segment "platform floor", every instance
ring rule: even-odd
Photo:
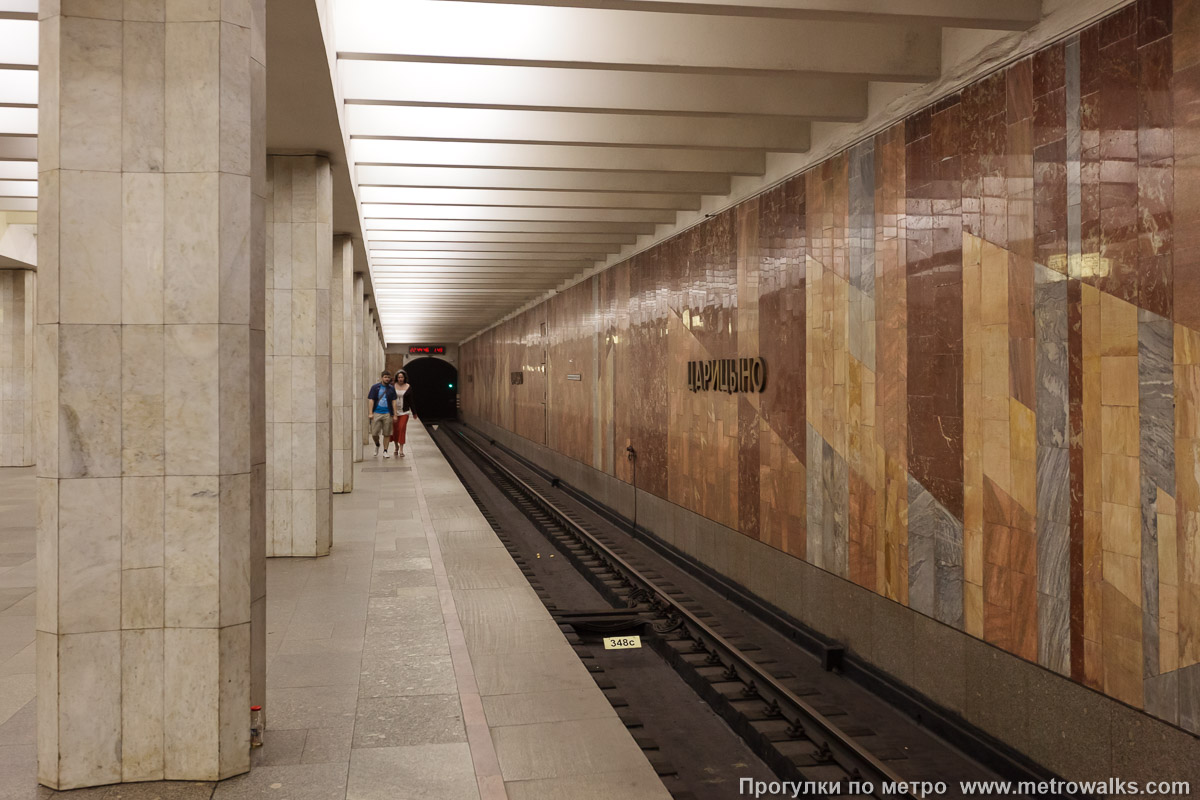
[[[670,800],[653,769],[422,427],[410,426],[407,459],[369,459],[356,466],[354,493],[334,497],[334,550],[326,559],[268,559],[268,688],[266,745],[254,754],[252,772],[223,782],[130,784],[58,793],[35,786],[34,619],[34,485],[32,469],[0,469],[0,800],[58,797],[107,800],[279,798],[283,800],[562,800]]]

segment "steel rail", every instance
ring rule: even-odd
[[[770,709],[789,722],[791,738],[811,740],[818,749],[815,759],[820,763],[833,763],[840,767],[854,780],[872,781],[872,796],[917,800],[917,795],[909,791],[884,792],[883,783],[907,785],[913,783],[894,772],[773,676],[668,594],[623,558],[560,510],[546,497],[459,430],[453,429],[454,433],[494,469],[501,473],[562,526],[570,531],[588,549],[628,583],[636,584],[655,598],[654,607],[668,609],[667,616],[677,619],[684,629],[684,636],[697,644],[697,652],[707,651],[714,666],[725,666],[730,680],[738,680],[746,684],[746,698],[761,697]],[[794,710],[789,718],[787,708]]]

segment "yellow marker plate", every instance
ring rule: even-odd
[[[611,637],[603,637],[604,649],[633,649],[642,647],[640,636],[634,635],[633,636]]]

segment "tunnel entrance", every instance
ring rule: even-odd
[[[453,419],[457,417],[457,368],[442,359],[431,357],[422,357],[410,361],[402,367],[406,371],[413,394],[411,404],[414,412],[421,421],[430,421],[442,419]]]

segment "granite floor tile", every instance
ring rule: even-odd
[[[269,730],[300,729],[347,726],[353,724],[358,692],[358,685],[276,689],[268,681],[268,693],[266,706]]]
[[[432,695],[456,693],[458,688],[450,655],[437,655],[419,659],[407,656],[400,661],[393,657],[369,654],[363,656],[359,692],[360,698],[393,697],[415,695]]]
[[[255,769],[245,775],[229,779],[218,784],[211,800],[259,800],[266,797],[288,798],[288,800],[346,800],[347,766],[344,762],[325,764],[308,764],[284,766],[268,766]]]
[[[359,701],[352,748],[394,747],[425,744],[435,744],[467,741],[459,697],[454,694],[401,697],[364,698]]]
[[[355,749],[352,754],[345,800],[399,800],[403,798],[426,798],[440,800],[478,800],[479,796],[469,746],[464,743],[431,744],[400,747]]]
[[[302,763],[308,764],[325,763],[345,763],[349,762],[353,733],[353,724],[334,727],[314,728],[307,731],[302,759]]]
[[[263,738],[263,746],[251,750],[251,763],[252,769],[262,766],[278,766],[299,764],[304,750],[307,730],[294,730],[282,729],[284,730],[267,730]]]
[[[597,774],[639,769],[647,763],[645,757],[619,718],[576,720],[501,727],[492,729],[492,736],[505,781],[514,781]]]
[[[665,800],[670,796],[653,769],[647,765],[639,768],[624,771],[578,776],[516,781],[506,781],[505,787],[509,800],[605,800],[616,798],[623,800]]]

